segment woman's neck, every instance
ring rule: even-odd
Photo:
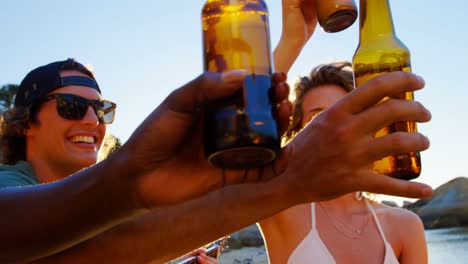
[[[364,201],[365,197],[361,196],[363,198],[359,201],[356,197],[356,193],[353,192],[339,197],[332,200],[325,201],[319,202],[323,205],[327,207],[338,208],[345,214],[351,213],[355,213],[360,212],[364,209],[366,208],[362,205],[364,205]]]

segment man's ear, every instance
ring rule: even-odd
[[[30,137],[34,135],[35,128],[38,127],[39,124],[37,120],[35,121],[30,120],[27,127],[23,129],[23,135],[26,137]]]

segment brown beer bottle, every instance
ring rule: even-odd
[[[360,39],[359,44],[353,58],[353,64],[356,86],[358,87],[375,77],[388,72],[397,71],[411,72],[410,53],[408,49],[397,37],[395,33],[389,4],[387,0],[360,0]],[[410,153],[390,156],[374,162],[374,170],[379,173],[401,179],[410,180],[416,178],[420,175],[421,169],[420,152]],[[417,132],[417,127],[415,122],[397,122],[377,132],[376,137],[384,136],[394,132]],[[400,99],[413,100],[413,92],[407,92],[400,95]]]
[[[210,163],[217,167],[226,168],[246,168],[261,167],[271,162],[276,158],[280,148],[280,143],[276,120],[276,108],[273,103],[272,74],[272,64],[267,5],[261,0],[207,0],[202,11],[204,70],[214,72],[222,72],[235,69],[246,69],[248,74],[241,88],[232,96],[209,105],[205,110],[204,139],[205,153]]]
[[[357,8],[354,0],[315,0],[315,6],[318,22],[325,32],[333,33],[341,31],[347,28],[352,25],[355,21],[357,17]]]

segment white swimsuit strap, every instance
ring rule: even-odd
[[[315,204],[313,201],[311,204],[311,216],[312,226],[312,230],[315,230],[316,228],[316,223],[315,208]]]
[[[385,235],[378,219],[373,208],[370,204],[367,199],[364,198],[365,201],[368,208],[372,214],[377,227],[382,238],[385,243],[387,243],[387,241]]]

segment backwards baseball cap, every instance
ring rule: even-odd
[[[77,70],[70,68],[63,69],[64,64],[74,63],[79,67],[85,69],[83,65],[71,59],[66,59],[68,60],[55,62],[37,68],[28,73],[21,83],[15,98],[14,105],[16,107],[30,107],[34,104],[44,100],[47,96],[49,94],[55,90],[63,87],[72,85],[85,86],[97,90],[100,94],[101,92],[98,85],[94,77],[73,76],[61,77],[59,72],[67,70]]]

